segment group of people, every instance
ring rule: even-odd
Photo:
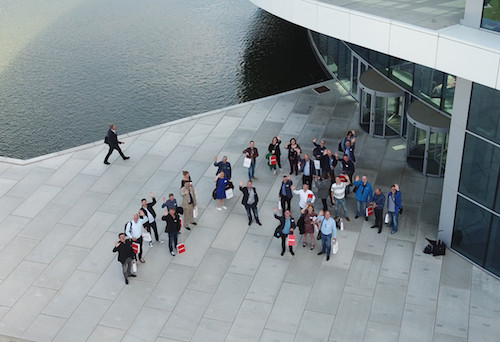
[[[326,254],[326,261],[330,259],[332,243],[336,243],[337,227],[342,221],[339,210],[342,209],[346,221],[350,221],[346,201],[352,187],[355,194],[356,206],[355,220],[362,216],[368,221],[372,209],[375,216],[375,224],[370,228],[377,228],[381,234],[384,220],[384,207],[388,206],[385,223],[392,227],[391,234],[397,233],[399,216],[402,212],[402,199],[398,184],[393,184],[387,198],[382,192],[381,188],[377,187],[374,192],[366,176],[355,176],[355,145],[356,135],[354,130],[349,130],[344,138],[339,142],[338,151],[333,152],[327,148],[325,139],[319,143],[314,138],[312,154],[304,153],[294,137],[284,147],[288,150],[290,173],[283,176],[278,195],[278,207],[274,209],[274,216],[279,222],[277,229],[280,233],[282,249],[281,255],[285,254],[289,236],[298,227],[304,236],[303,247],[310,241],[310,250],[315,249],[315,240],[321,240],[322,248],[318,255]],[[113,251],[119,253],[118,260],[122,263],[125,281],[128,285],[128,277],[132,276],[131,267],[134,259],[145,262],[142,256],[142,244],[144,239],[149,240],[149,246],[153,247],[152,234],[157,242],[164,243],[159,239],[153,206],[157,203],[152,192],[150,202],[142,198],[140,211],[126,224],[124,233],[120,233]],[[181,226],[181,220],[179,215],[183,215],[185,229],[190,230],[190,225],[196,225],[196,193],[188,171],[183,171],[180,193],[182,197],[182,205],[178,206],[174,194],[169,194],[168,200],[164,198],[162,208],[166,208],[162,220],[166,222],[165,232],[168,233],[170,254],[174,257]],[[245,209],[248,217],[248,226],[255,222],[261,227],[258,212],[258,195],[253,183],[259,153],[254,141],[250,141],[249,146],[241,152],[245,155],[244,166],[248,167],[248,182],[239,182],[239,189],[243,194],[241,202]],[[227,210],[226,199],[233,197],[232,166],[225,155],[220,162],[215,155],[213,165],[217,167],[213,197],[216,201],[216,210]],[[276,175],[278,169],[282,172],[280,135],[272,138],[266,158],[271,171]],[[126,159],[118,145],[119,141],[116,136],[116,127],[112,124],[106,139],[110,146],[105,162],[107,165],[109,156],[115,148]],[[297,194],[300,217],[297,223],[292,215],[291,198]],[[298,175],[302,173],[302,186],[299,190],[293,185],[292,174]],[[314,208],[316,197],[321,199],[322,208],[317,215]],[[331,217],[328,202],[335,208],[335,217]],[[334,169],[340,162],[342,171],[337,174]],[[138,244],[138,252],[134,253],[132,249],[132,243]],[[289,244],[289,252],[294,255],[293,246]],[[316,188],[316,194],[312,190],[313,184]],[[283,215],[277,215],[280,209]]]

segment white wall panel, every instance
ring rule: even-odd
[[[390,21],[382,18],[379,19],[372,16],[366,16],[358,12],[351,12],[350,25],[349,29],[350,31],[350,42],[387,54],[389,51],[389,43]]]
[[[317,17],[318,5],[316,1],[292,0],[292,14],[293,22],[301,26],[307,27],[312,30],[316,31],[318,30],[317,25]]]
[[[318,6],[318,31],[330,36],[340,39],[345,41],[349,39],[350,17],[349,11],[341,8],[335,7]]]
[[[292,0],[259,0],[265,3],[271,3],[272,13],[286,20],[293,22],[292,5]],[[265,7],[261,7],[264,8],[265,10]]]
[[[460,76],[466,79],[475,81],[487,86],[494,88],[496,87],[499,61],[499,54],[457,41],[441,36],[438,41],[438,47],[436,63],[436,69]]]
[[[429,30],[422,30],[416,27],[406,27],[392,23],[391,28],[389,54],[393,56],[408,60],[425,66],[435,68],[438,37],[437,33]]]

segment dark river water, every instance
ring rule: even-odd
[[[327,78],[313,55],[304,29],[275,17],[256,7],[247,0],[108,0],[86,0],[60,16],[28,43],[0,74],[0,155],[25,159],[103,139],[109,123],[116,123],[121,134],[192,115],[312,84]]]

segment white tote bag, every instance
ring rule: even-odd
[[[142,234],[143,240],[143,241],[147,242],[151,242],[152,240],[151,234],[148,232],[144,230]]]
[[[386,213],[385,216],[385,221],[384,219],[385,224],[389,224],[390,222],[390,217],[389,213]]]
[[[337,254],[338,252],[338,240],[336,239],[334,243],[332,245],[332,252],[333,254]]]
[[[225,190],[226,198],[227,199],[229,199],[233,197],[234,196],[233,191],[234,190],[230,188]]]
[[[278,209],[281,210],[282,210],[281,200],[278,200]]]
[[[344,230],[344,224],[343,219],[339,219],[339,226],[340,230]]]
[[[135,259],[133,260],[132,261],[131,272],[134,273],[138,272],[137,271],[137,263]]]
[[[193,210],[193,218],[197,218],[198,214],[198,208],[196,205]]]
[[[244,161],[243,166],[247,168],[249,168],[251,165],[251,160],[252,162],[251,158],[245,158]]]

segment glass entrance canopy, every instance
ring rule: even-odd
[[[401,136],[403,131],[404,111],[404,91],[392,83],[373,69],[371,69],[362,73],[359,79],[359,83],[361,92],[360,97],[360,126],[372,136],[379,137],[397,137]]]
[[[441,114],[430,107],[417,100],[408,105],[407,116],[408,121],[407,144],[407,162],[411,167],[427,176],[443,177],[445,169],[449,134],[450,119]]]

